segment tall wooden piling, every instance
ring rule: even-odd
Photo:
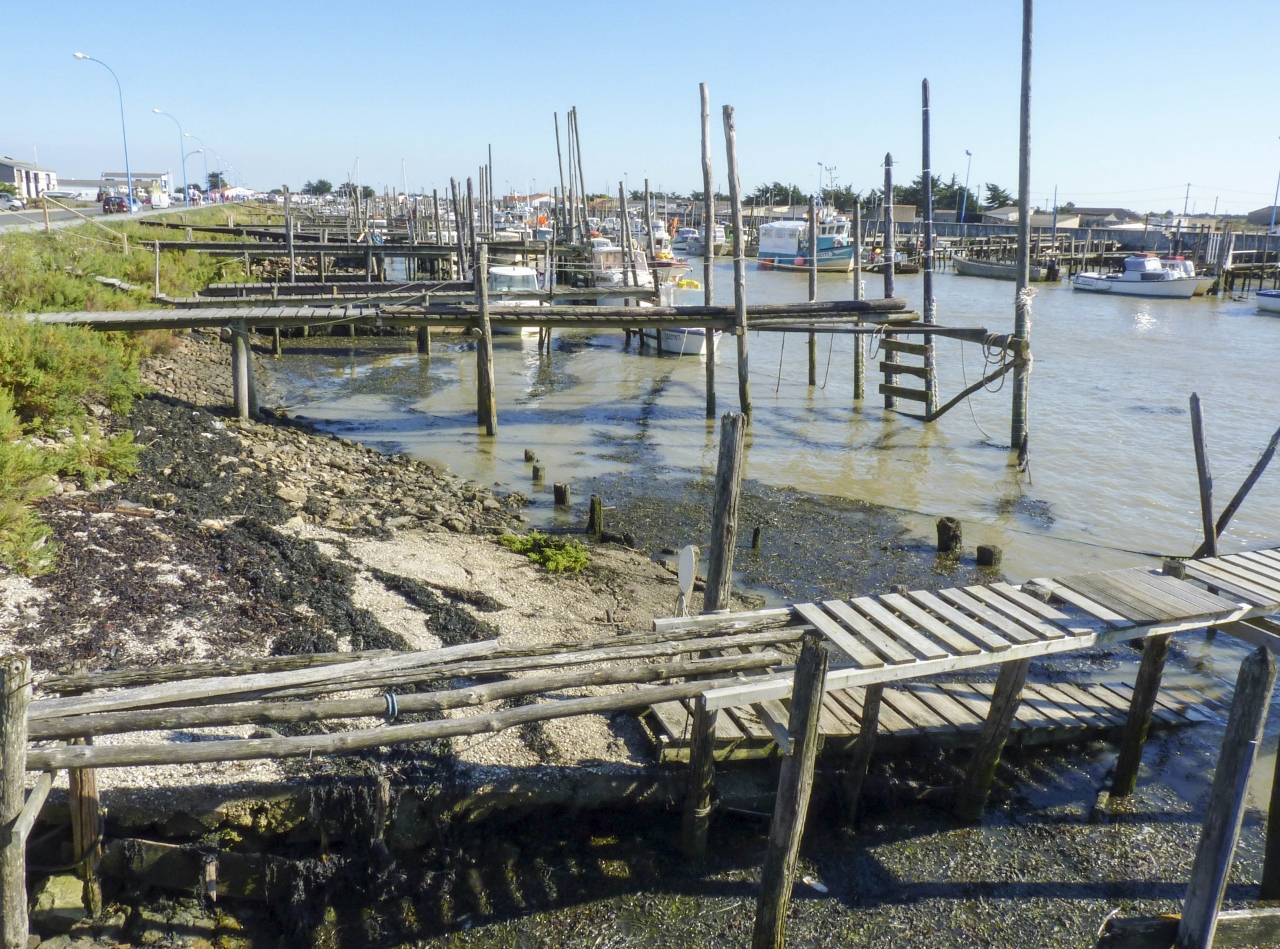
[[[1110,795],[1112,799],[1128,796],[1136,787],[1142,752],[1148,733],[1168,654],[1170,634],[1145,637],[1142,646],[1142,656],[1126,721],[1111,786]]]
[[[819,726],[828,660],[828,649],[820,633],[812,631],[805,634],[801,654],[795,669],[788,728],[791,741],[790,753],[783,759],[762,872],[751,949],[782,949],[785,943],[787,911],[811,794],[816,757],[821,741]]]
[[[485,428],[486,435],[492,436],[496,434],[497,426],[496,392],[495,372],[493,361],[493,342],[489,311],[487,280],[488,276],[488,244],[478,244],[475,286],[480,336],[477,342],[477,423]]]
[[[230,340],[232,357],[233,401],[237,416],[242,422],[257,414],[256,388],[253,376],[252,352],[247,329],[243,324],[236,324],[230,329],[231,336]]]
[[[736,134],[733,105],[724,105],[723,110],[723,122],[725,131],[733,236],[735,331],[737,335],[738,381],[740,410],[749,421],[752,411],[749,370],[745,275],[745,242],[742,226],[741,188],[739,179],[736,148]],[[714,221],[710,231],[714,238]],[[706,250],[714,252],[714,244]]]
[[[1259,648],[1248,656],[1241,664],[1200,838],[1192,868],[1176,939],[1176,949],[1208,949],[1213,945],[1218,916],[1241,827],[1249,778],[1261,738],[1277,672],[1275,660],[1267,648]]]
[[[925,324],[936,324],[936,301],[934,297],[934,233],[932,179],[931,170],[930,88],[928,78],[922,81],[922,169],[923,191],[923,266],[922,270],[923,294],[922,319]],[[925,336],[923,341],[925,346],[924,363],[926,374],[926,393],[925,414],[930,416],[937,410],[937,393],[935,337],[931,334]]]
[[[1213,483],[1208,460],[1201,402],[1197,393],[1190,395],[1190,413],[1197,474],[1204,540],[1201,548],[1208,557],[1218,556],[1217,533],[1215,524],[1213,505]]]
[[[808,264],[809,302],[817,302],[818,247],[817,204],[815,196],[810,196],[808,238],[809,245]],[[807,338],[808,366],[808,385],[813,388],[817,383],[817,349],[816,332],[809,331]]]
[[[1030,261],[1030,110],[1033,0],[1023,0],[1022,54],[1019,139],[1019,177],[1017,237],[1017,263],[1014,337],[1027,342],[1030,332],[1030,292],[1028,288]],[[1027,387],[1031,361],[1029,354],[1016,363],[1013,370],[1011,436],[1011,449],[1024,456],[1027,437]]]
[[[25,850],[27,841],[10,831],[25,805],[25,783],[28,731],[28,710],[32,695],[32,683],[29,659],[25,656],[8,655],[0,658],[0,836],[0,936],[3,940],[3,949],[27,949],[28,929]]]
[[[294,246],[294,223],[292,213],[292,203],[290,189],[286,184],[283,188],[284,198],[285,224],[285,236],[288,254],[289,266],[289,283],[296,283],[296,258]]]
[[[655,289],[657,289],[656,280],[656,270],[653,266],[653,262],[656,261],[657,253],[654,237],[654,232],[651,209],[651,195],[648,178],[644,178],[644,204],[643,215],[647,238],[647,247],[650,264],[650,270],[655,278]]]
[[[587,202],[587,196],[583,166],[580,129],[576,107],[575,105],[572,110],[573,128],[576,152],[576,159],[578,171],[579,189],[579,198],[581,205],[581,217],[584,239],[588,232],[589,226],[587,220],[589,216]]]
[[[558,169],[560,186],[557,198],[561,199],[566,195],[565,184],[563,159],[562,157],[560,131],[558,121],[558,113],[553,113],[555,132]],[[561,222],[562,226],[564,222],[564,215],[560,214]]]
[[[861,201],[855,199],[853,213],[853,225],[855,246],[854,253],[853,288],[855,300],[863,300],[861,256],[863,252]],[[855,402],[865,398],[865,343],[862,335],[854,334],[851,338],[854,346],[853,383],[853,398]]]
[[[478,264],[479,256],[479,241],[476,231],[476,214],[472,179],[468,177],[466,183],[466,205],[464,211],[469,239],[470,256],[474,266]],[[478,280],[478,271],[476,279]]]
[[[709,94],[707,84],[700,83],[702,147],[702,164],[704,191],[704,251],[703,276],[704,306],[714,305],[713,282],[714,197],[710,127]],[[706,419],[714,419],[716,415],[714,330],[708,329],[706,339]]]
[[[858,735],[841,783],[841,793],[845,820],[852,827],[856,821],[861,792],[874,750],[878,732],[878,722],[884,688],[883,684],[873,684],[865,688]]]
[[[1030,663],[1029,659],[1007,661],[1001,664],[987,717],[957,795],[955,814],[959,819],[975,821],[981,818],[995,773],[1020,701]]]
[[[884,296],[889,299],[895,295],[894,281],[896,260],[896,241],[894,229],[893,178],[892,169],[893,161],[890,153],[886,153],[884,164],[884,184],[882,204],[883,208],[884,235],[882,243],[882,264]],[[897,351],[890,348],[884,352],[883,362],[890,366],[898,362]],[[887,369],[884,376],[885,387],[897,386],[898,376]],[[894,395],[887,391],[884,394],[884,408],[895,409],[897,401]],[[894,335],[886,332],[884,338],[888,340],[897,339]]]
[[[457,275],[460,279],[464,279],[468,268],[462,219],[460,197],[458,183],[452,176],[450,181],[452,208],[457,249],[458,271]]]

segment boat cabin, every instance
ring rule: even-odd
[[[539,290],[537,272],[533,268],[518,266],[498,266],[489,269],[488,286],[490,294],[499,295],[516,292],[535,292]]]
[[[782,221],[761,225],[759,229],[759,251],[760,256],[783,255],[797,255],[807,244],[808,223],[804,221]]]

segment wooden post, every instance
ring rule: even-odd
[[[468,177],[466,183],[466,206],[464,211],[469,239],[470,256],[473,264],[479,260],[479,243],[476,232],[474,192],[473,178]]]
[[[1112,781],[1110,796],[1114,799],[1124,797],[1132,793],[1136,786],[1143,748],[1149,729],[1168,653],[1170,634],[1147,637],[1143,642],[1143,652]]]
[[[593,494],[590,498],[587,531],[586,532],[598,540],[604,529],[603,505],[601,496]]]
[[[231,327],[231,346],[233,385],[233,403],[238,418],[242,421],[247,421],[251,415],[250,400],[251,355],[246,335],[237,327]]]
[[[565,184],[563,159],[562,157],[560,133],[558,121],[558,113],[553,113],[557,153],[557,158],[560,186],[557,198],[559,199],[566,195]],[[563,213],[560,213],[559,202],[557,200],[557,208],[559,223],[563,226],[565,221]]]
[[[431,350],[431,327],[424,325],[417,327],[416,336],[416,348],[418,354],[427,356],[429,362]]]
[[[882,203],[883,207],[884,235],[882,243],[883,257],[883,276],[884,298],[894,297],[894,275],[896,260],[896,239],[894,231],[893,181],[892,168],[893,161],[890,153],[886,153],[884,164],[884,187]],[[884,381],[887,386],[896,386],[899,377],[890,370],[885,370]],[[891,365],[899,362],[896,351],[886,350],[883,357],[884,363]],[[884,396],[884,408],[895,409],[897,401],[895,396],[886,392]],[[897,339],[894,335],[886,332],[884,338],[890,340]]]
[[[860,200],[855,200],[853,223],[855,245],[854,271],[854,300],[863,300],[861,258],[863,250],[861,213]],[[856,402],[864,399],[865,345],[862,335],[852,335],[854,350],[854,371],[853,397]]]
[[[554,504],[557,506],[569,506],[571,503],[571,487],[569,483],[553,483],[553,490]],[[535,466],[535,478],[536,476],[538,466]]]
[[[291,209],[291,195],[287,185],[283,187],[284,195],[285,225],[285,236],[288,253],[289,265],[289,283],[296,283],[296,259],[294,247],[294,234],[293,219]]]
[[[878,730],[878,720],[884,688],[883,684],[873,684],[865,688],[859,733],[842,780],[842,794],[845,820],[852,827],[856,821],[861,791],[873,752]]]
[[[811,195],[809,203],[809,226],[808,230],[809,252],[808,282],[809,286],[809,302],[817,302],[818,245],[817,202],[815,197]],[[816,334],[810,331],[807,338],[808,362],[808,385],[813,388],[817,383],[817,349]]]
[[[709,93],[706,83],[700,83],[702,146],[702,162],[704,193],[704,252],[703,275],[704,306],[714,305],[713,282],[714,198],[710,130]],[[716,415],[714,329],[707,328],[706,382],[706,419],[714,419]]]
[[[746,420],[742,414],[726,413],[722,418],[714,500],[711,541],[704,601],[704,612],[713,612],[730,608],[733,563],[736,546],[738,513],[745,438]]]
[[[159,298],[161,291],[160,273],[161,271],[161,253],[158,239],[154,244],[154,280],[153,297]]]
[[[48,207],[48,198],[41,196],[41,204],[43,216],[44,228],[46,235],[51,234],[51,228]]]
[[[934,237],[933,204],[930,145],[930,89],[928,79],[923,79],[922,84],[922,125],[923,235],[923,295],[922,318],[925,324],[936,324],[936,301],[934,297]],[[926,372],[926,391],[925,414],[930,415],[937,410],[937,391],[935,337],[929,333],[923,340],[925,346],[924,365]]]
[[[1209,557],[1218,557],[1217,532],[1214,521],[1212,493],[1213,483],[1208,461],[1203,422],[1201,403],[1197,393],[1192,393],[1190,400],[1190,414],[1197,470],[1204,541],[1202,547]]]
[[[28,929],[25,852],[26,841],[11,833],[12,826],[24,808],[28,726],[27,719],[32,693],[32,684],[29,658],[11,655],[0,658],[0,834],[4,835],[0,847],[0,938],[4,949],[27,949]]]
[[[1017,237],[1017,263],[1014,337],[1028,342],[1030,331],[1030,292],[1028,287],[1030,269],[1030,109],[1033,0],[1023,0],[1022,47],[1019,146],[1019,179]],[[1016,362],[1013,372],[1011,434],[1011,449],[1021,456],[1025,454],[1027,435],[1027,387],[1030,369],[1030,355]]]
[[[97,871],[102,853],[102,828],[96,770],[89,768],[73,768],[68,770],[69,786],[69,800],[73,846],[72,851],[72,862],[77,864],[77,874],[88,882],[95,914],[100,909],[101,897],[97,876]],[[88,744],[88,739],[74,739],[72,744]]]
[[[654,238],[651,205],[651,194],[649,184],[649,180],[644,178],[644,222],[646,229],[648,248],[648,254],[650,262],[650,270],[655,274],[655,290],[656,288],[656,270],[653,266],[657,252]]]
[[[973,751],[965,777],[958,791],[955,813],[959,819],[975,821],[981,818],[1000,757],[1007,739],[1021,696],[1030,661],[1023,659],[1001,663],[988,715],[977,745]]]
[[[742,228],[742,215],[741,194],[736,151],[736,135],[733,106],[726,104],[723,108],[723,119],[726,143],[733,235],[735,330],[737,335],[738,379],[740,410],[749,421],[752,411],[749,371],[745,276],[745,243]],[[714,239],[714,221],[709,231]],[[714,252],[713,244],[708,250]]]
[[[488,244],[480,243],[477,248],[475,281],[480,337],[477,341],[477,396],[478,400],[477,415],[478,424],[484,426],[487,436],[496,435],[497,423],[495,372],[493,362],[493,348],[492,329],[489,316],[487,279],[488,275]]]
[[[1267,648],[1258,648],[1241,663],[1231,707],[1176,938],[1176,949],[1208,949],[1213,945],[1219,908],[1226,886],[1241,826],[1249,778],[1262,734],[1277,672],[1275,660]]]
[[[762,873],[751,949],[783,949],[785,938],[787,910],[807,814],[816,757],[821,741],[819,726],[828,660],[828,650],[821,634],[811,631],[805,634],[802,650],[795,671],[788,728],[792,743],[790,754],[783,759]]]
[[[687,787],[682,820],[682,849],[686,857],[698,861],[706,855],[715,773],[713,751],[719,710],[707,710],[705,696],[695,698],[691,730],[690,761]]]
[[[277,356],[282,355],[282,345],[281,330],[279,326],[272,327],[272,355]]]

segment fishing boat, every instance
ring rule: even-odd
[[[1280,314],[1280,290],[1259,290],[1256,297],[1256,304],[1259,310],[1263,311],[1276,313]]]
[[[726,253],[728,245],[725,226],[718,224],[714,227],[713,236],[713,251],[711,256],[720,256]],[[698,256],[705,256],[702,232],[699,230],[690,238],[686,242],[686,252],[691,255]]]
[[[761,268],[805,270],[810,267],[808,240],[808,221],[778,221],[760,226],[757,259]],[[817,229],[817,267],[818,271],[848,273],[853,269],[857,249],[850,222],[841,216],[818,222]]]
[[[1210,274],[1197,274],[1193,262],[1182,257],[1175,257],[1171,258],[1161,258],[1161,264],[1167,269],[1182,273],[1188,277],[1196,279],[1197,283],[1193,293],[1194,296],[1200,296],[1205,294],[1213,284],[1215,278]]]
[[[952,262],[955,272],[961,275],[982,277],[994,279],[1017,280],[1017,264],[1006,261],[999,261],[975,259],[959,254],[952,256]],[[1049,279],[1049,268],[1033,264],[1029,268],[1029,281],[1038,282]]]
[[[690,240],[698,238],[699,234],[697,228],[687,227],[682,227],[678,229],[672,242],[672,247],[673,251],[684,253],[690,252],[688,249]]]
[[[488,270],[488,283],[489,299],[491,304],[499,303],[504,305],[536,308],[543,305],[543,301],[516,295],[532,293],[539,291],[537,271],[532,268],[523,266],[494,266]],[[492,328],[493,336],[514,336],[537,335],[540,329],[536,326],[515,326],[494,324]]]
[[[1091,272],[1077,274],[1073,280],[1073,289],[1091,292],[1110,293],[1126,295],[1188,299],[1193,295],[1199,282],[1198,278],[1163,266],[1159,258],[1152,255],[1131,255],[1125,259],[1123,272],[1106,274]]]

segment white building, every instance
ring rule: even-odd
[[[35,164],[6,157],[0,157],[0,183],[9,183],[15,185],[20,196],[30,199],[37,198],[43,191],[57,189],[57,175],[53,170],[40,167]]]

